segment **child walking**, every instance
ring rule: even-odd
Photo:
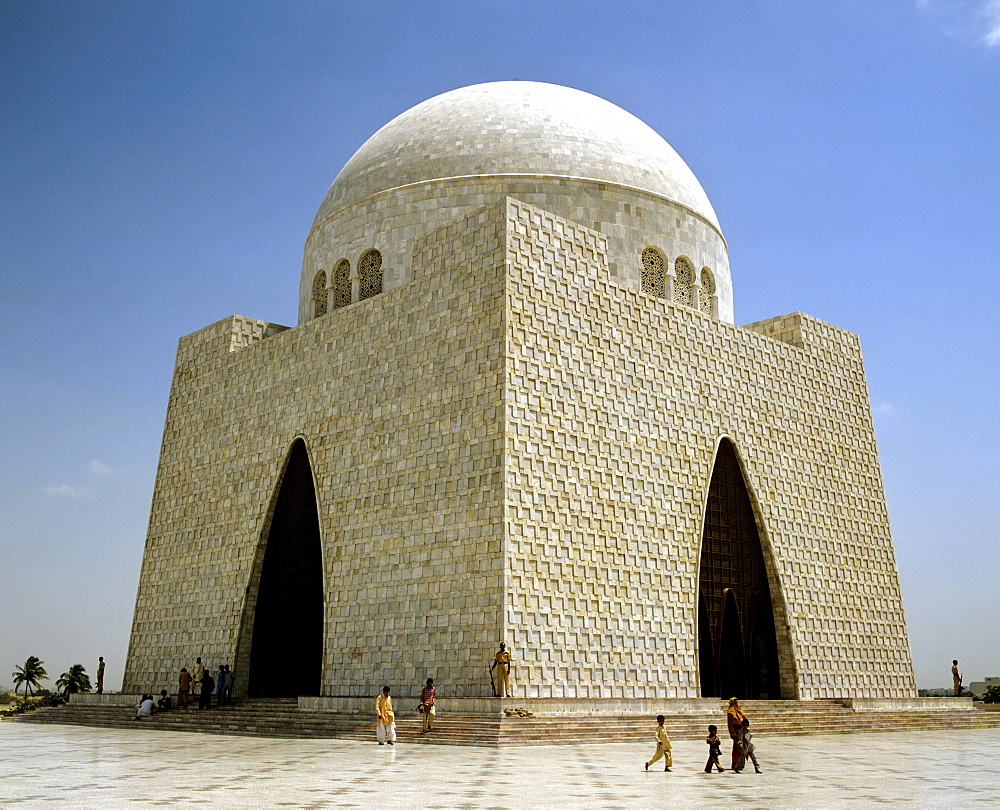
[[[753,762],[756,773],[762,773],[755,755],[755,745],[751,742],[752,736],[749,730],[749,719],[743,719],[741,727],[739,740],[743,749],[743,755],[741,759],[740,771],[745,764],[746,757]]]
[[[425,687],[421,690],[420,701],[418,707],[418,711],[422,714],[423,722],[422,733],[430,733],[433,729],[433,722],[436,717],[436,711],[435,707],[436,697],[436,692],[434,687],[432,678],[427,678]]]
[[[718,772],[724,772],[725,769],[720,764],[719,759],[721,755],[721,741],[717,734],[717,727],[711,724],[708,728],[708,734],[706,741],[710,748],[708,760],[704,769],[706,773],[711,773],[713,764],[718,770]]]
[[[657,715],[657,721],[658,725],[654,735],[657,745],[656,751],[654,755],[649,761],[645,763],[645,769],[648,770],[650,765],[657,761],[662,757],[665,759],[665,772],[670,772],[672,763],[671,743],[667,735],[664,725],[665,717],[662,715]]]
[[[385,744],[394,745],[396,737],[396,728],[394,722],[394,714],[389,686],[384,686],[381,694],[376,700],[376,735],[379,746]]]

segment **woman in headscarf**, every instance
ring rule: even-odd
[[[730,737],[733,741],[732,760],[732,766],[733,770],[738,772],[742,765],[745,759],[740,741],[740,734],[742,723],[746,716],[740,707],[738,699],[735,696],[729,699],[729,706],[727,710],[727,726]]]

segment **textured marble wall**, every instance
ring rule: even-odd
[[[915,687],[858,336],[798,312],[744,329],[636,291],[606,272],[603,235],[513,200],[509,204],[507,314],[507,620],[526,694],[544,696],[694,697],[698,691],[696,601],[703,513],[718,441],[729,436],[738,450],[756,506],[771,572],[784,692],[798,697],[915,695]]]
[[[372,695],[383,683],[416,684],[431,675],[453,696],[488,695],[487,661],[501,637],[513,646],[517,693],[529,696],[690,697],[698,695],[696,600],[702,517],[717,444],[723,436],[733,439],[758,511],[772,578],[784,687],[798,697],[904,697],[916,694],[858,337],[798,312],[742,328],[642,293],[610,268],[608,236],[526,203],[498,196],[483,208],[414,240],[407,283],[289,329],[235,315],[180,340],[125,678],[128,692],[174,681],[176,671],[199,654],[211,665],[235,660],[241,677],[264,534],[284,461],[295,438],[305,440],[316,483],[323,541],[326,600],[325,695]]]
[[[316,486],[324,551],[327,625],[323,689],[326,694],[374,694],[385,682],[417,684],[430,675],[448,684],[452,695],[489,692],[484,663],[499,635],[502,564],[502,367],[503,219],[496,216],[444,228],[415,245],[421,271],[412,283],[288,330],[235,315],[180,340],[140,582],[124,689],[134,691],[177,681],[175,672],[199,655],[211,665],[233,661],[238,650],[248,651],[247,599],[252,599],[268,518],[286,455],[296,437],[306,442]],[[246,656],[236,660],[238,676],[245,679]]]

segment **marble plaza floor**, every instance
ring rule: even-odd
[[[673,773],[664,773],[657,764],[647,773],[642,766],[654,748],[651,740],[628,743],[475,748],[398,743],[395,747],[350,741],[250,738],[137,729],[133,731],[6,722],[0,723],[0,808],[107,808],[209,804],[217,808],[413,807],[522,808],[539,807],[660,807],[829,808],[897,805],[916,808],[1000,805],[1000,773],[992,753],[1000,746],[1000,729],[757,738],[762,774],[703,774],[707,746],[697,741],[675,742]]]

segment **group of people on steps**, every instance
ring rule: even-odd
[[[201,657],[197,657],[195,663],[190,671],[185,667],[181,668],[178,678],[177,708],[185,708],[192,703],[192,698],[196,698],[200,709],[207,709],[212,707],[212,695],[215,694],[217,706],[224,706],[233,703],[233,688],[235,680],[235,673],[229,665],[221,665],[215,678],[202,661]],[[154,705],[152,696],[143,694],[134,717],[139,719],[149,717],[156,711],[165,711],[174,707],[165,690],[161,690],[161,699]]]
[[[216,695],[217,706],[224,706],[233,703],[233,688],[235,680],[235,673],[229,665],[220,665],[217,675],[214,679],[208,668],[198,657],[190,672],[183,666],[180,671],[178,685],[178,707],[187,707],[192,696],[198,697],[199,709],[211,708],[212,693]]]

